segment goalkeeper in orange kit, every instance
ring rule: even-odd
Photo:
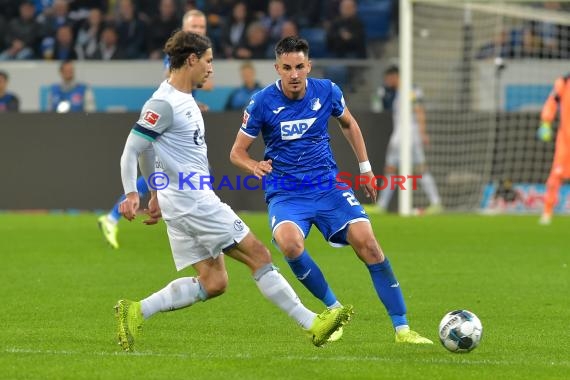
[[[556,80],[552,91],[544,104],[541,114],[541,124],[537,132],[538,138],[546,142],[551,141],[553,133],[551,123],[559,112],[559,126],[556,141],[553,163],[546,184],[546,192],[544,204],[544,209],[539,223],[547,225],[551,223],[554,208],[558,200],[558,195],[560,187],[563,181],[570,178],[570,74]]]

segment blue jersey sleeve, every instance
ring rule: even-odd
[[[262,105],[257,96],[254,96],[244,111],[242,123],[241,127],[241,131],[247,135],[253,138],[257,137],[260,131],[263,124],[263,109]]]
[[[344,112],[346,106],[342,91],[335,83],[332,83],[332,113],[331,111],[332,116],[337,118],[342,116]]]

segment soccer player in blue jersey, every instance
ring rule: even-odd
[[[98,218],[98,224],[103,234],[105,239],[112,248],[119,249],[118,237],[118,222],[121,216],[119,209],[119,205],[126,198],[122,194],[114,206],[107,214],[103,215]],[[190,10],[184,14],[182,21],[182,30],[186,32],[190,32],[205,36],[207,28],[207,20],[205,14],[198,10]],[[143,198],[149,194],[149,189],[144,178],[141,175],[137,180],[137,190],[140,197]],[[204,84],[200,83],[198,87],[207,90],[213,89],[213,82],[210,77]],[[167,78],[170,74],[170,61],[168,55],[165,55],[164,64]],[[208,108],[207,104],[197,102],[199,107],[202,112],[206,112]]]
[[[368,159],[365,144],[358,124],[346,106],[341,89],[328,79],[307,78],[311,68],[308,41],[295,37],[286,37],[278,42],[275,48],[276,61],[275,67],[280,79],[254,95],[244,113],[243,122],[231,151],[230,158],[235,165],[265,181],[265,195],[274,240],[296,276],[314,296],[318,298],[330,309],[341,305],[318,266],[305,249],[304,240],[314,224],[332,246],[350,245],[367,267],[377,294],[387,311],[395,329],[395,341],[403,343],[428,344],[433,342],[409,328],[402,291],[390,265],[374,235],[367,215],[351,189],[336,180],[338,170],[329,144],[328,121],[331,116],[337,119],[344,135],[355,152],[362,174],[372,180],[374,175]],[[254,140],[261,132],[265,145],[265,152],[263,161],[254,160],[248,152]],[[369,181],[364,188],[367,196],[376,199],[376,191]]]

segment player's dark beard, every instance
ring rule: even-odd
[[[195,87],[197,88],[198,88],[198,89],[203,87],[203,84],[199,84]]]

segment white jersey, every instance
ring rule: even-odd
[[[209,170],[204,121],[196,102],[191,94],[178,91],[165,80],[144,105],[134,131],[138,135],[152,141],[156,157],[154,177],[162,184],[169,180],[168,186],[163,189],[157,188],[159,202],[164,220],[172,219],[195,212],[197,202],[204,197],[217,197],[208,186]],[[156,172],[163,172],[169,179],[156,177]]]
[[[400,111],[401,107],[400,102],[400,92],[398,91],[395,96],[392,107],[393,125],[393,131],[390,140],[390,145],[395,146],[399,146],[400,134],[399,119],[400,121]],[[421,142],[418,123],[414,109],[415,104],[423,102],[423,93],[421,89],[416,87],[412,91],[412,123],[411,125],[412,131],[411,131],[413,142]]]

